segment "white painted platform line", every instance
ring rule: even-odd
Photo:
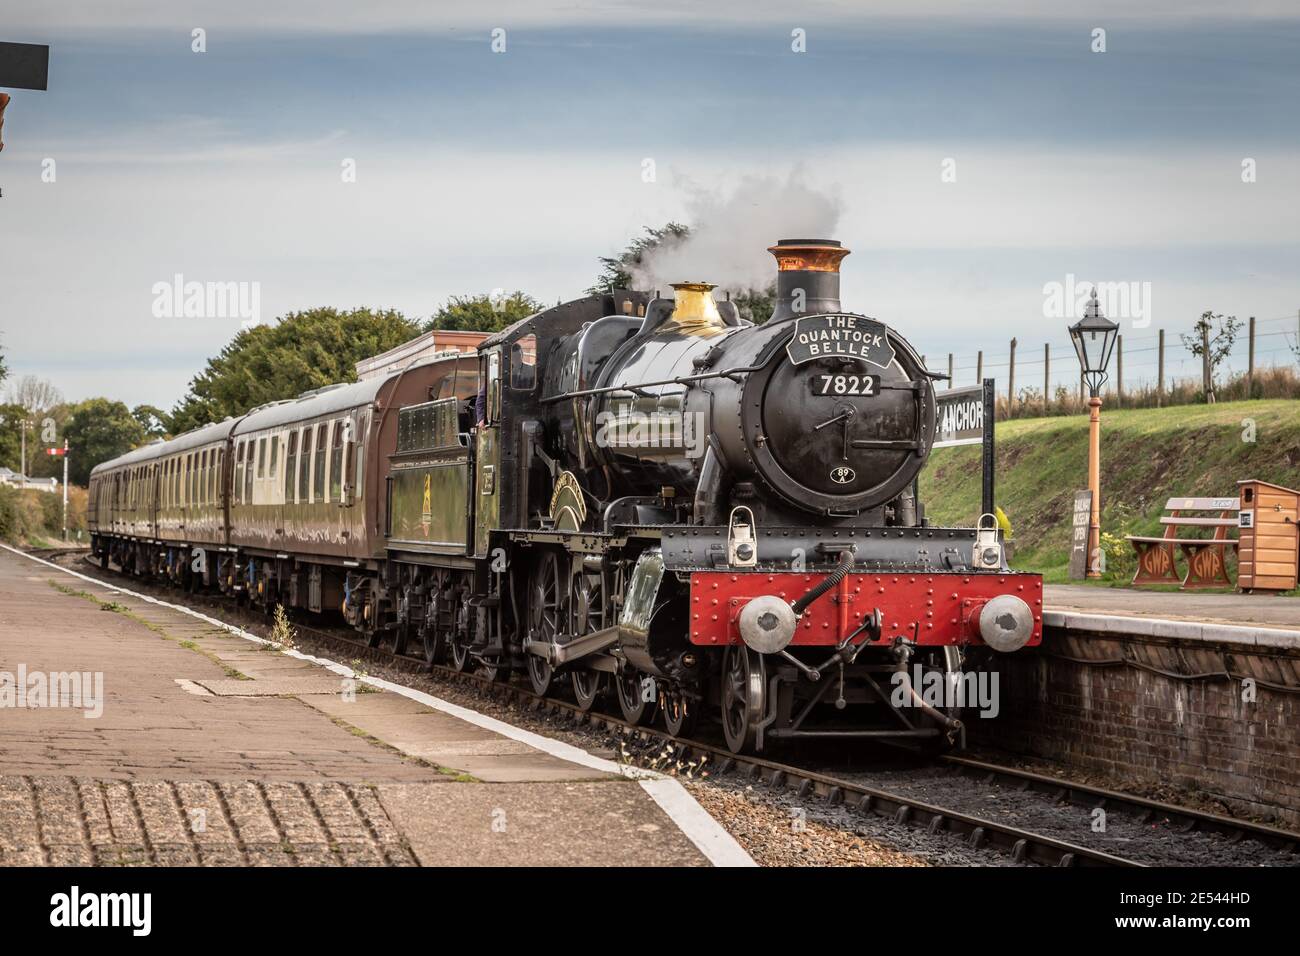
[[[714,866],[757,866],[755,862],[727,830],[705,811],[676,778],[597,757],[580,748],[513,725],[415,689],[374,677],[359,675],[351,668],[328,659],[289,650],[281,653],[324,667],[334,673],[395,693],[441,712],[534,748],[555,757],[595,770],[619,774],[639,781],[640,785],[681,831]],[[271,643],[242,629],[194,610],[85,575],[1,543],[0,547],[26,559],[114,592],[123,593],[152,604],[174,610],[210,624],[231,634],[261,645]]]

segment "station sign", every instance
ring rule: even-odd
[[[1072,538],[1068,573],[1071,579],[1081,580],[1086,578],[1088,563],[1089,529],[1091,513],[1092,491],[1084,490],[1075,492],[1072,517]]]
[[[985,406],[983,385],[936,392],[936,431],[933,448],[978,444],[984,440]]]

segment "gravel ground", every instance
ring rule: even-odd
[[[889,848],[854,831],[831,825],[774,802],[746,787],[733,786],[721,780],[707,782],[695,781],[686,784],[688,790],[711,815],[724,822],[731,833],[760,866],[838,866],[895,867],[928,865],[918,857]]]
[[[448,682],[397,663],[369,659],[369,653],[358,646],[354,660],[334,641],[320,639],[309,630],[298,633],[297,648],[345,662],[368,674],[401,683],[520,726],[581,747],[599,756],[630,761],[682,777],[699,802],[730,830],[760,864],[781,866],[1013,865],[1009,858],[990,850],[973,850],[955,835],[937,834],[814,798],[800,799],[794,789],[754,785],[740,775],[715,776],[708,765],[680,764],[660,741],[578,725],[567,713],[552,714],[496,697],[473,686]],[[820,772],[1024,828],[1068,842],[1160,865],[1295,865],[1299,861],[1248,840],[1235,844],[1215,834],[1176,832],[1157,819],[1143,825],[1116,810],[1107,812],[1105,831],[1094,831],[1090,807],[1059,807],[1046,795],[1001,786],[878,750],[855,751],[849,762],[836,757],[844,751],[809,748],[799,756],[773,753],[772,759],[817,768]],[[188,596],[184,603],[259,635],[269,630],[263,618],[210,596]],[[183,595],[172,589],[110,576],[104,579],[179,603]],[[1120,790],[1114,781],[1082,778],[1075,779]],[[98,577],[97,570],[78,563],[75,568]]]
[[[1091,806],[1054,804],[1049,795],[994,783],[943,768],[915,768],[877,771],[867,774],[830,769],[824,772],[854,782],[1017,827],[1064,841],[1153,865],[1204,866],[1254,866],[1269,865],[1296,866],[1300,858],[1279,852],[1248,838],[1234,844],[1227,836],[1201,832],[1183,833],[1159,818],[1142,823],[1118,809],[1106,811],[1104,821],[1095,818]]]

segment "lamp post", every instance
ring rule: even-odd
[[[1088,485],[1091,495],[1087,566],[1086,577],[1092,579],[1101,578],[1098,556],[1100,549],[1100,410],[1102,403],[1100,392],[1107,380],[1107,371],[1118,335],[1119,325],[1107,319],[1102,315],[1094,288],[1083,318],[1068,329],[1080,363],[1082,374],[1089,390],[1089,448]]]

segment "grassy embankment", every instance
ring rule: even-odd
[[[1159,519],[1169,496],[1237,496],[1237,480],[1256,478],[1300,489],[1300,400],[1276,399],[1154,409],[1102,409],[1102,522],[1109,583],[1128,583],[1134,568],[1132,547],[1122,540],[1125,534],[1162,535]],[[1075,490],[1086,487],[1088,421],[1086,416],[1016,419],[997,423],[998,465],[996,499],[1013,526],[1014,567],[1042,572],[1049,582],[1067,581],[1072,503]],[[921,497],[934,524],[973,524],[980,501],[979,447],[937,449],[920,482]]]
[[[32,489],[18,489],[0,484],[0,541],[13,545],[37,548],[59,546],[62,542],[62,492],[53,493]],[[87,491],[83,488],[70,485],[68,507],[69,541],[76,544],[80,533],[80,542],[85,542]]]

